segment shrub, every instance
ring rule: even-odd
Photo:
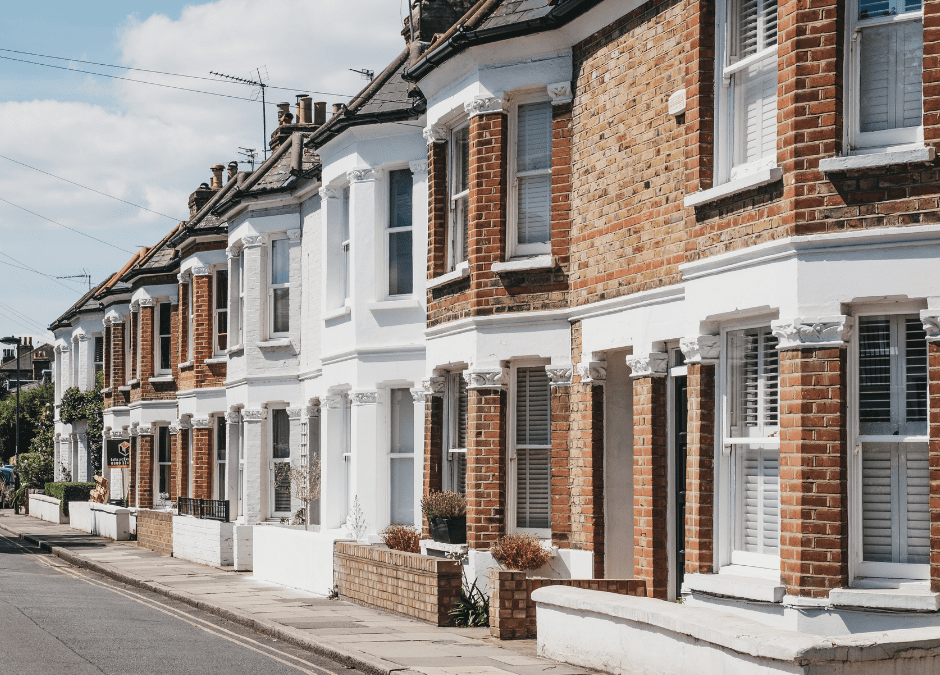
[[[32,489],[40,489],[48,482],[54,480],[54,461],[52,455],[37,452],[21,453],[18,458],[17,467],[22,485]]]
[[[550,556],[549,551],[542,546],[539,538],[531,534],[511,534],[500,537],[492,546],[490,552],[497,561],[506,568],[521,571],[529,571],[541,568],[549,561]]]
[[[68,501],[88,501],[92,490],[96,487],[95,483],[67,482],[50,482],[45,484],[45,494],[60,500],[60,508],[65,515],[68,515]]]
[[[385,528],[380,534],[386,546],[390,549],[413,553],[420,553],[420,532],[412,526],[392,524]]]
[[[421,500],[421,505],[422,511],[426,518],[430,519],[435,518],[458,518],[466,515],[467,502],[464,496],[448,491],[442,492],[431,492]]]

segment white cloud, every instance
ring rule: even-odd
[[[179,218],[187,217],[187,196],[199,183],[209,180],[209,166],[237,159],[237,146],[262,147],[260,104],[77,74],[74,83],[61,90],[58,100],[0,101],[0,153],[115,196]],[[256,67],[266,65],[271,85],[303,88],[293,91],[268,89],[268,102],[294,101],[294,93],[310,93],[316,101],[343,102],[366,83],[348,68],[382,69],[405,46],[400,33],[399,3],[395,0],[272,0],[264,3],[248,0],[222,0],[185,8],[177,20],[158,14],[145,19],[115,17],[118,45],[127,66],[206,76],[211,69],[243,77]],[[156,242],[175,222],[109,199],[0,159],[0,197],[131,251]],[[123,264],[128,255],[0,203],[0,250],[37,269],[56,276],[90,270],[96,282]],[[46,325],[79,297],[50,280],[0,264],[0,282],[6,291],[4,302]],[[248,87],[129,71],[125,77],[243,96],[251,94]],[[0,315],[0,332],[41,336]],[[276,122],[275,108],[269,105],[268,133]],[[74,102],[76,96],[94,96],[95,104]],[[80,289],[81,282],[63,282]]]

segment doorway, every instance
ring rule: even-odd
[[[687,392],[687,368],[684,357],[680,349],[672,347],[669,351],[669,433],[670,454],[669,461],[669,509],[671,513],[670,544],[670,587],[668,597],[671,601],[680,597],[684,578],[686,537],[685,519],[686,503],[688,407]]]
[[[630,370],[625,361],[627,350],[606,353],[607,373],[604,395],[604,419],[605,423],[604,452],[605,576],[609,578],[632,578],[634,566],[633,477],[633,386]]]

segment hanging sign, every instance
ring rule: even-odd
[[[107,440],[107,462],[108,468],[125,468],[129,467],[130,448],[130,444],[128,440]]]

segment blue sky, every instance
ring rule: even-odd
[[[51,336],[41,330],[77,300],[84,283],[74,280],[53,280],[22,267],[56,277],[90,271],[94,284],[122,266],[133,250],[154,243],[188,213],[186,203],[189,193],[209,178],[209,166],[237,159],[238,146],[262,147],[260,104],[139,84],[11,61],[24,59],[178,86],[246,96],[251,92],[242,86],[119,70],[0,51],[0,86],[0,154],[172,217],[166,218],[106,198],[0,158],[0,335],[28,335],[46,342]],[[332,96],[314,95],[315,101],[343,102],[366,83],[348,68],[382,69],[405,46],[400,34],[402,0],[217,0],[212,3],[97,1],[88,3],[54,1],[6,3],[0,29],[0,49],[26,52],[208,77],[210,69],[242,76],[257,66],[266,66],[271,84],[301,89],[269,90],[269,101],[294,101],[294,93],[331,92]],[[108,243],[101,243],[48,221],[39,215]],[[269,132],[275,108],[269,105]]]

